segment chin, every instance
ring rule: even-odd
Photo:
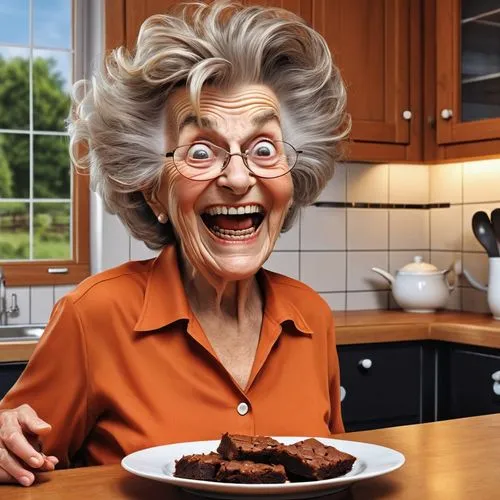
[[[237,281],[250,278],[256,274],[262,266],[263,262],[261,258],[246,256],[245,257],[237,256],[228,259],[226,255],[224,259],[216,260],[216,269],[213,269],[215,273],[225,280],[232,281]]]

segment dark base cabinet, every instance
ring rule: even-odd
[[[17,380],[23,371],[27,363],[21,362],[13,362],[11,363],[0,363],[0,398],[1,400],[14,384]]]
[[[423,375],[423,361],[427,351],[426,346],[422,343],[407,342],[409,343],[393,343],[338,346],[341,375],[342,396],[342,413],[346,430],[351,431],[418,423],[432,418],[432,413],[426,416],[427,411],[423,404],[423,396],[426,379]]]
[[[496,349],[479,348],[457,344],[446,344],[439,347],[439,378],[438,419],[459,418],[496,413],[500,413],[500,353]]]

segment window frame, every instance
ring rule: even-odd
[[[78,173],[73,167],[73,177],[71,197],[72,211],[72,259],[62,260],[0,261],[0,267],[3,271],[4,278],[7,286],[50,285],[61,285],[76,284],[90,275],[90,192],[88,176]],[[89,35],[89,17],[91,0],[73,0],[73,45],[74,49],[73,68],[74,81],[81,79],[88,64],[86,46]]]

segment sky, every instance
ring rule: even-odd
[[[0,0],[0,53],[4,58],[8,58],[26,55],[29,44],[29,5],[31,1],[33,14],[33,44],[35,57],[53,57],[57,62],[57,69],[66,82],[67,89],[71,80],[71,53],[53,49],[71,49],[71,8],[72,0]],[[38,46],[45,50],[37,50]],[[22,47],[12,47],[14,45]]]

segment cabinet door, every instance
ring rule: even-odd
[[[417,345],[390,344],[352,346],[342,346],[338,348],[340,365],[342,393],[342,414],[346,429],[350,431],[414,423],[421,422],[421,347]]]
[[[15,383],[23,371],[26,366],[26,363],[18,362],[14,362],[10,363],[0,363],[0,399],[2,399],[5,395]]]
[[[180,0],[125,0],[125,33],[127,46],[130,48],[134,46],[140,26],[145,19],[151,15],[164,13],[172,6],[176,4],[185,3]],[[252,5],[272,6],[284,8],[299,15],[309,23],[311,22],[311,4],[312,0],[245,0],[241,3]]]
[[[436,97],[437,135],[437,143],[444,144],[475,141],[500,138],[500,3],[496,0],[439,0],[436,4],[437,34],[437,93]]]
[[[482,353],[459,348],[454,348],[450,356],[450,418],[457,418],[488,414],[500,412],[500,390],[500,384],[492,378],[493,373],[500,377],[500,356]]]
[[[405,144],[409,142],[409,115],[404,111],[410,111],[409,104],[410,92],[409,53],[410,23],[409,19],[410,5],[409,0],[313,0],[313,27],[324,36],[347,85],[348,93],[348,108],[353,120],[352,138],[357,141]]]

